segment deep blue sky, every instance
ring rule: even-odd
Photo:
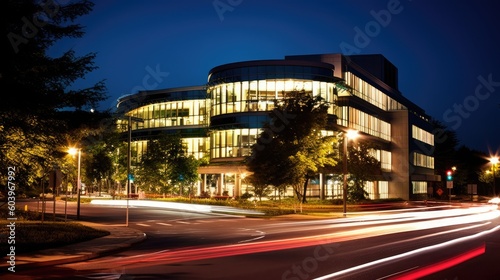
[[[328,53],[349,53],[340,46],[350,45],[357,48],[356,52],[362,54],[381,53],[399,69],[399,88],[403,95],[421,107],[431,116],[456,131],[461,144],[477,150],[496,152],[500,147],[500,23],[500,1],[477,1],[385,0],[381,1],[287,0],[280,1],[224,0],[140,1],[109,0],[97,2],[92,12],[77,21],[86,27],[84,38],[63,41],[54,46],[51,54],[56,55],[72,47],[79,55],[97,51],[96,65],[100,68],[77,83],[76,87],[84,87],[105,78],[110,99],[102,103],[102,109],[114,107],[119,96],[136,92],[137,88],[155,89],[206,84],[209,69],[222,64],[246,60],[281,59],[286,55]],[[369,41],[355,40],[358,29],[367,32]],[[161,71],[155,80],[143,81],[152,69]],[[384,15],[382,24],[376,22],[374,14]]]

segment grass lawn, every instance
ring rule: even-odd
[[[15,228],[8,226],[11,221],[7,221],[7,211],[3,206],[0,210],[0,252],[6,253],[11,246],[15,246],[17,253],[21,253],[63,246],[89,240],[108,235],[110,232],[94,229],[75,222],[63,222],[43,221],[37,220],[38,214],[33,212],[16,211],[16,215]],[[9,244],[8,239],[13,233],[15,237],[15,244]]]

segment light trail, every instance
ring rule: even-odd
[[[414,250],[401,254],[374,261],[353,267],[340,271],[320,277],[314,279],[319,280],[333,279],[340,276],[350,273],[357,272],[370,267],[383,264],[392,261],[405,258],[412,257],[422,253],[455,245],[462,242],[469,240],[475,239],[482,236],[492,233],[500,229],[500,226],[493,227],[494,228],[471,235],[459,238],[442,243],[418,249]],[[398,278],[401,276],[395,276],[390,280],[403,279],[417,279],[415,278]],[[482,251],[476,247],[477,250],[474,250],[474,254],[477,254]],[[456,263],[457,260],[452,260],[447,264],[452,263]],[[446,268],[446,264],[441,266],[442,269]],[[433,268],[429,268],[428,272],[435,269]],[[472,253],[468,255],[469,257]]]
[[[265,214],[261,211],[241,209],[232,207],[222,206],[209,205],[197,204],[174,202],[157,201],[147,200],[128,200],[129,206],[153,207],[191,212],[203,213],[220,214],[251,215],[255,215],[260,216]],[[90,204],[97,205],[120,206],[126,206],[127,200],[92,200]]]
[[[457,265],[480,255],[484,254],[486,250],[486,246],[484,241],[482,245],[466,252],[434,264],[413,270],[407,271],[403,274],[398,275],[394,277],[388,278],[388,280],[409,280],[418,279],[425,276],[444,270]]]
[[[210,247],[193,248],[173,250],[165,252],[148,257],[136,257],[134,256],[112,261],[116,265],[140,266],[149,265],[154,262],[169,263],[176,263],[232,256],[298,248],[302,247],[323,245],[328,246],[327,244],[336,243],[364,238],[411,231],[436,228],[457,225],[482,222],[500,217],[500,211],[492,211],[471,216],[447,218],[436,221],[423,221],[404,224],[373,226],[372,227],[318,235],[276,240],[243,243]],[[384,261],[392,260],[392,258],[388,258],[369,265],[377,264]],[[412,251],[410,255],[421,251]]]
[[[308,221],[302,221],[286,222],[267,226],[261,229],[265,229],[268,234],[273,232],[273,229],[277,229],[283,227],[289,227],[286,232],[296,232],[306,230],[325,229],[325,226],[331,228],[337,228],[354,227],[372,225],[378,225],[399,222],[411,222],[425,220],[429,220],[461,216],[467,216],[496,211],[497,207],[495,206],[478,207],[446,210],[422,212],[409,212],[385,215],[371,215],[360,217],[345,218],[328,220]]]

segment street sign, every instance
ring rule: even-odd
[[[62,172],[59,170],[54,170],[50,172],[49,177],[49,184],[48,186],[54,191],[57,187],[61,185],[62,181]]]
[[[477,184],[468,184],[467,186],[468,190],[468,194],[477,194]]]
[[[440,188],[436,191],[439,196],[441,196],[443,194],[443,190]]]
[[[447,181],[447,184],[446,185],[448,189],[452,189],[453,187],[453,181]]]

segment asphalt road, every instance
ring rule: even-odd
[[[384,212],[367,216],[351,216],[347,218],[312,220],[247,218],[209,213],[183,212],[157,208],[133,207],[129,209],[129,226],[144,231],[148,237],[145,241],[126,251],[84,262],[37,269],[16,273],[16,279],[291,279],[499,279],[500,265],[495,265],[500,256],[500,225],[499,210],[481,207],[442,209],[434,208],[417,209],[413,212],[389,213]],[[84,220],[112,224],[124,224],[126,208],[82,204],[81,216]],[[68,204],[68,213],[75,213],[74,204]]]

